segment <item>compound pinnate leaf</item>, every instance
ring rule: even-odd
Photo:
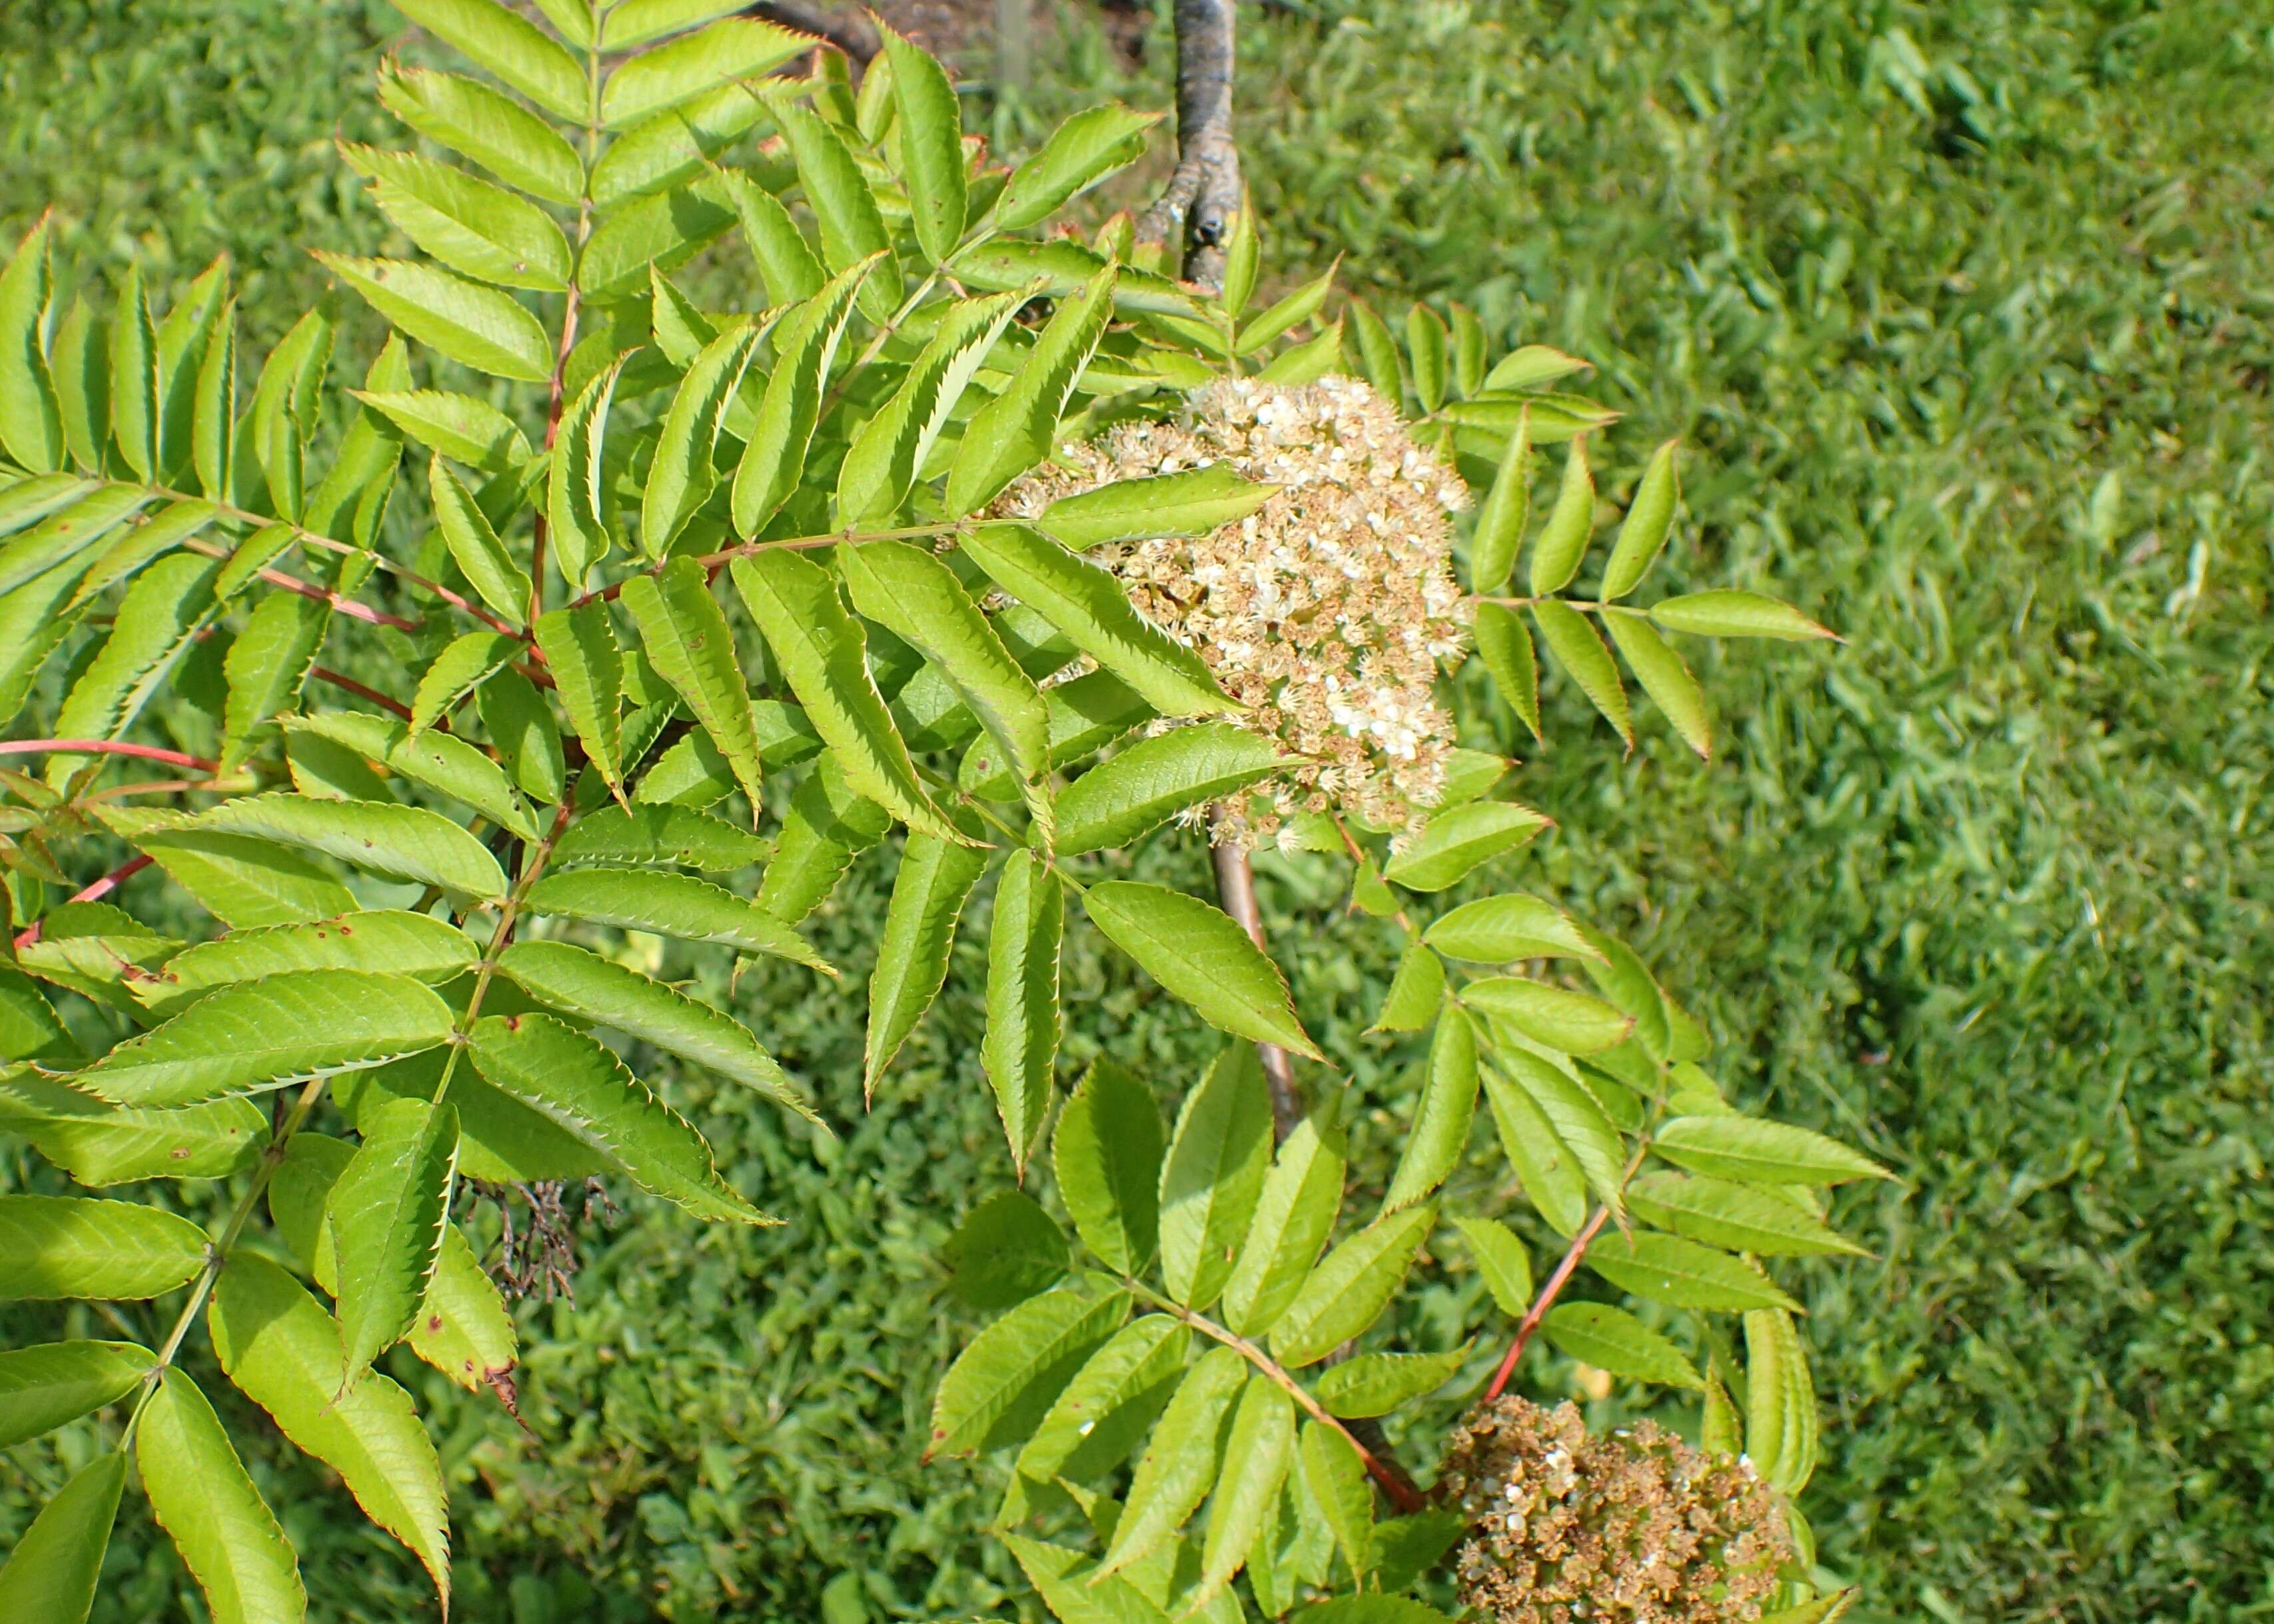
[[[1653,621],[1667,629],[1702,635],[1773,638],[1784,640],[1836,639],[1836,635],[1779,600],[1758,593],[1738,590],[1713,590],[1660,600],[1648,610]]]
[[[900,508],[963,393],[1027,297],[1022,290],[953,304],[910,367],[898,392],[855,433],[840,473],[836,497],[838,523],[847,525],[890,518]]]
[[[0,1447],[9,1447],[121,1399],[134,1390],[155,1364],[155,1356],[139,1345],[117,1342],[72,1341],[0,1350]]]
[[[1187,1096],[1179,1112],[1168,1155],[1160,1170],[1159,1229],[1163,1278],[1172,1297],[1198,1312],[1213,1304],[1232,1272],[1236,1252],[1253,1220],[1270,1162],[1272,1136],[1271,1104],[1255,1050],[1248,1044],[1234,1043],[1220,1052],[1201,1081]]]
[[[1403,1032],[1425,1030],[1436,1019],[1442,1006],[1447,980],[1442,959],[1417,938],[1409,940],[1371,1032]]]
[[[350,391],[350,396],[381,414],[414,441],[482,473],[499,474],[527,462],[531,454],[527,438],[516,424],[493,405],[461,394],[430,389],[406,391]]]
[[[1751,1184],[1834,1184],[1860,1178],[1886,1178],[1893,1177],[1876,1162],[1827,1137],[1796,1126],[1738,1116],[1681,1116],[1665,1124],[1653,1139],[1653,1148],[1659,1155],[1696,1172]]]
[[[1553,1229],[1566,1237],[1577,1232],[1586,1215],[1586,1185],[1577,1159],[1532,1094],[1495,1065],[1483,1071],[1484,1086],[1503,1148],[1525,1194]]]
[[[1314,1059],[1321,1057],[1292,1009],[1284,981],[1277,969],[1239,925],[1216,907],[1188,895],[1141,882],[1108,881],[1091,887],[1082,900],[1091,922],[1165,988],[1221,1030],[1256,1041],[1269,1042]]]
[[[1316,1267],[1269,1334],[1273,1352],[1282,1364],[1294,1368],[1314,1363],[1374,1323],[1400,1284],[1434,1222],[1434,1207],[1424,1204],[1382,1218],[1340,1243]]]
[[[756,1090],[817,1122],[813,1108],[749,1031],[732,1016],[587,949],[561,942],[523,941],[510,945],[498,959],[499,968],[533,996],[555,1008],[654,1045]]]
[[[1431,818],[1419,839],[1391,856],[1383,871],[1384,879],[1412,891],[1434,891],[1448,889],[1486,861],[1530,843],[1550,822],[1540,813],[1509,802],[1480,801],[1445,809]]]
[[[789,551],[773,551],[736,560],[731,568],[736,588],[767,641],[807,716],[840,762],[848,785],[919,831],[946,840],[967,841],[926,794],[869,666],[864,630],[845,607],[834,581],[821,567]]]
[[[523,653],[523,646],[516,637],[497,633],[476,632],[463,635],[452,641],[433,660],[414,690],[407,727],[414,736],[438,724],[496,673]]]
[[[1022,1170],[1050,1102],[1061,1021],[1059,973],[1064,921],[1064,893],[1056,879],[1029,852],[1012,852],[998,881],[990,935],[985,1031],[981,1052],[1016,1167]]]
[[[142,1415],[135,1433],[137,1466],[152,1509],[202,1590],[216,1624],[298,1624],[305,1618],[306,1598],[293,1550],[245,1469],[207,1399],[179,1369],[169,1369]]]
[[[1024,1416],[1031,1427],[1074,1374],[1123,1323],[1128,1314],[1129,1297],[1124,1292],[1096,1293],[1074,1283],[1028,1298],[980,1334],[950,1367],[936,1395],[926,1456],[970,1454],[1007,1440],[998,1435]]]
[[[379,1353],[403,1337],[419,1307],[440,1259],[456,1162],[458,1123],[453,1108],[416,1100],[394,1101],[361,1119],[364,1142],[333,1188],[328,1214],[337,1252],[340,1336],[345,1353],[344,1386],[356,1383]]]
[[[525,840],[536,841],[540,831],[500,765],[479,748],[454,735],[433,728],[412,737],[402,721],[369,712],[330,711],[293,717],[285,724],[291,748],[301,748],[311,734],[465,805]],[[281,601],[280,594],[262,605]]]
[[[250,1099],[231,1098],[183,1109],[147,1110],[122,1108],[55,1080],[27,1074],[0,1080],[0,1124],[27,1139],[41,1154],[81,1185],[94,1187],[154,1178],[213,1178],[240,1171],[266,1137],[267,1117]]]
[[[700,1217],[752,1223],[772,1223],[719,1178],[708,1145],[694,1127],[653,1095],[613,1053],[596,1041],[547,1015],[483,1016],[471,1030],[470,1055],[482,1079],[619,1167],[641,1187],[676,1203]]]
[[[1114,1573],[1141,1560],[1176,1534],[1208,1495],[1218,1475],[1227,1414],[1246,1380],[1250,1366],[1236,1350],[1222,1346],[1210,1349],[1188,1371],[1156,1425],[1136,1468],[1120,1519],[1098,1567],[1101,1574]]]
[[[1079,778],[1057,801],[1055,849],[1063,856],[1123,846],[1170,818],[1255,783],[1287,763],[1269,741],[1227,723],[1205,723],[1175,730],[1133,745]]]
[[[126,1457],[121,1450],[102,1454],[75,1474],[24,1532],[0,1571],[0,1616],[50,1624],[83,1624],[90,1613],[125,1478]]]
[[[571,274],[573,254],[566,237],[541,208],[504,189],[421,154],[342,143],[339,149],[349,166],[373,184],[380,211],[427,254],[465,274],[494,285],[553,292],[566,291]]]
[[[1598,1303],[1565,1303],[1551,1311],[1540,1326],[1550,1342],[1561,1351],[1583,1363],[1626,1379],[1693,1389],[1703,1388],[1704,1380],[1691,1361],[1670,1341],[1624,1310]]]
[[[1678,496],[1677,440],[1668,440],[1657,448],[1645,471],[1606,565],[1602,597],[1615,601],[1630,592],[1641,581],[1663,546],[1670,530]]]
[[[1355,1574],[1370,1574],[1374,1565],[1372,1491],[1367,1483],[1364,1465],[1350,1439],[1339,1429],[1314,1420],[1304,1425],[1298,1449],[1301,1477],[1313,1504]]]
[[[870,977],[863,1086],[865,1098],[938,992],[945,978],[957,920],[986,862],[984,849],[947,842],[920,833],[910,835],[903,852],[878,944],[877,964]]]
[[[407,975],[338,969],[315,969],[282,974],[215,990],[150,1032],[119,1044],[75,1077],[76,1083],[105,1099],[138,1106],[182,1105],[268,1088],[299,1079],[361,1069],[437,1047],[451,1039],[455,1017],[437,993]]]
[[[340,1389],[340,1330],[319,1302],[286,1271],[258,1255],[234,1256],[215,1288],[207,1317],[215,1351],[230,1380],[266,1410],[297,1446],[335,1470],[367,1516],[418,1556],[447,1610],[449,1593],[448,1520],[439,1459],[407,1394],[389,1379],[374,1372],[344,1392]]]
[[[755,719],[729,628],[701,563],[684,556],[672,560],[656,573],[633,575],[624,583],[621,597],[636,626],[647,660],[681,697],[721,752],[754,806],[760,803],[762,779]]]
[[[1159,1114],[1149,1090],[1109,1059],[1095,1063],[1062,1111],[1053,1139],[1053,1163],[1060,1196],[1085,1244],[1111,1269],[1134,1276],[1148,1265],[1159,1243],[1162,1135]]]
[[[584,386],[559,425],[548,470],[545,509],[552,559],[558,572],[572,590],[582,590],[588,572],[609,549],[603,458],[611,404],[628,358],[620,356]]]

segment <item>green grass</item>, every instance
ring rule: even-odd
[[[1864,1583],[1873,1620],[2223,1620],[2274,1613],[2274,1359],[2263,1323],[2274,1233],[2264,983],[2274,944],[2263,785],[2274,763],[2267,673],[2274,266],[2273,28],[2248,0],[1848,6],[1820,0],[1608,0],[1592,5],[1316,4],[1253,21],[1242,95],[1250,171],[1285,281],[1344,252],[1347,280],[1370,294],[1469,297],[1502,338],[1550,341],[1597,360],[1600,392],[1632,419],[1612,437],[1615,489],[1665,433],[1690,441],[1679,579],[1779,590],[1848,633],[1843,650],[1743,651],[1704,663],[1728,748],[1701,770],[1653,723],[1629,762],[1562,695],[1557,750],[1525,767],[1520,793],[1562,821],[1523,881],[1630,933],[1715,1029],[1732,1088],[1857,1138],[1906,1180],[1846,1214],[1882,1257],[1806,1274],[1829,1458],[1806,1498],[1830,1563]],[[930,1252],[961,1207],[1009,1177],[976,1073],[976,959],[966,948],[943,1002],[868,1117],[833,1148],[683,1087],[743,1185],[792,1223],[755,1237],[703,1232],[644,1206],[597,1242],[574,1309],[528,1310],[527,1440],[486,1406],[433,1393],[458,1500],[461,1616],[484,1620],[949,1617],[1008,1608],[1015,1580],[975,1531],[992,1500],[975,1473],[916,1464],[922,1403],[965,1327],[935,1302]],[[383,7],[147,0],[0,19],[0,226],[58,199],[86,269],[141,248],[182,275],[223,245],[260,274],[263,331],[318,286],[293,241],[358,244],[376,234],[324,147],[373,126],[367,65],[394,26]],[[1304,1014],[1372,1102],[1360,1154],[1382,1161],[1406,1053],[1359,1035],[1386,966],[1378,928],[1338,919],[1306,870],[1263,876]],[[263,1462],[327,1618],[418,1617],[410,1562],[343,1513],[313,1470]],[[858,1007],[785,974],[746,982],[744,1009],[846,1122],[857,1116]],[[1080,936],[1068,968],[1080,1032],[1180,1090],[1203,1041]],[[107,1619],[197,1617],[177,1564],[131,1510],[114,1546]],[[1472,1280],[1437,1273],[1413,1298],[1406,1335],[1435,1346],[1479,1324]],[[884,864],[870,859],[822,922],[823,947],[860,974]],[[15,1529],[89,1439],[15,1450],[0,1525]],[[1191,854],[1156,850],[1141,861],[1199,885]],[[1506,715],[1474,717],[1477,739],[1514,743]],[[1163,48],[1132,97],[1160,102]]]

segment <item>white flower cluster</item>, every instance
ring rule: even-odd
[[[1091,445],[1071,446],[1005,494],[1002,512],[1033,517],[1058,498],[1119,480],[1226,462],[1245,477],[1280,487],[1258,512],[1201,538],[1146,541],[1101,553],[1145,616],[1201,655],[1228,694],[1250,708],[1234,720],[1274,740],[1303,764],[1247,792],[1230,805],[1224,835],[1256,845],[1274,838],[1292,814],[1341,811],[1377,830],[1414,826],[1442,795],[1446,758],[1456,744],[1451,718],[1435,694],[1438,664],[1461,653],[1468,613],[1452,573],[1449,513],[1468,500],[1464,482],[1436,452],[1414,442],[1395,409],[1363,382],[1332,375],[1300,387],[1231,379],[1196,393],[1179,422],[1125,424]]]

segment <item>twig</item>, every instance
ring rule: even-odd
[[[412,719],[413,713],[408,705],[342,673],[320,665],[310,667],[309,675],[379,705],[407,722]],[[447,732],[448,718],[439,718],[433,726]]]
[[[1219,893],[1225,913],[1242,927],[1260,951],[1269,954],[1255,888],[1251,858],[1246,849],[1225,838],[1220,812],[1212,852]],[[1276,1139],[1283,1142],[1301,1121],[1304,1108],[1287,1051],[1275,1044],[1259,1041],[1256,1046],[1271,1098]]]
[[[1485,1392],[1485,1402],[1488,1403],[1498,1398],[1511,1377],[1527,1343],[1582,1260],[1586,1250],[1609,1217],[1608,1207],[1599,1206],[1569,1245],[1564,1255],[1521,1320],[1510,1347]]]
[[[138,855],[73,894],[64,906],[95,901],[115,890],[127,879],[150,865],[154,859],[147,855]],[[14,937],[14,947],[19,951],[36,944],[41,937],[41,921],[35,920]]]
[[[1178,165],[1168,184],[1138,224],[1140,239],[1152,244],[1178,240],[1185,277],[1211,292],[1221,289],[1225,267],[1224,243],[1231,216],[1240,207],[1242,189],[1239,157],[1233,132],[1232,100],[1235,54],[1234,0],[1176,0]]]
[[[217,763],[162,748],[111,741],[70,739],[37,739],[0,742],[0,756],[28,754],[107,755],[133,757],[216,774],[220,770]]]

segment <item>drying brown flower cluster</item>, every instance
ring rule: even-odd
[[[1445,1490],[1469,1518],[1472,1535],[1457,1553],[1457,1574],[1463,1600],[1500,1624],[1733,1624],[1758,1618],[1790,1548],[1782,1519],[1767,1488],[1742,1460],[1705,1455],[1646,1419],[1630,1431],[1591,1437],[1570,1402],[1551,1412],[1511,1395],[1472,1416],[1455,1434],[1445,1468]]]
[[[1279,743],[1303,764],[1247,792],[1230,805],[1224,836],[1256,845],[1276,838],[1292,814],[1343,811],[1373,829],[1409,830],[1440,798],[1455,727],[1434,692],[1438,664],[1460,653],[1468,613],[1452,573],[1449,511],[1467,501],[1465,484],[1435,451],[1415,444],[1394,407],[1363,382],[1332,375],[1301,387],[1229,379],[1196,393],[1180,421],[1125,423],[1097,442],[1063,447],[1055,460],[1008,492],[1003,511],[1032,517],[1056,498],[1119,480],[1228,462],[1243,477],[1281,487],[1257,513],[1199,538],[1151,540],[1100,553],[1148,619],[1201,654],[1227,693],[1251,709],[1233,719]]]

